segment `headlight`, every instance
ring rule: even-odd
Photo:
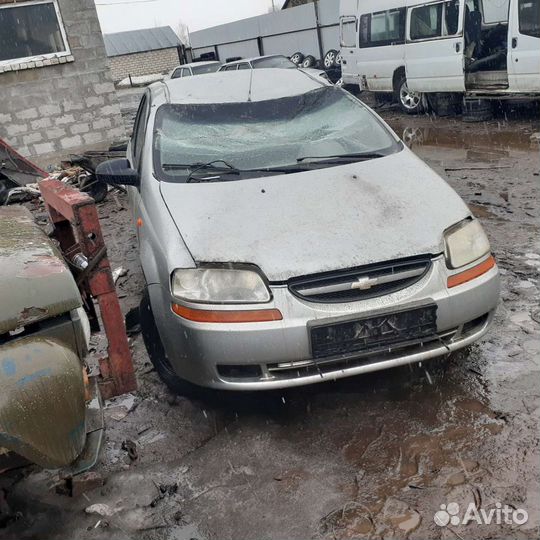
[[[466,220],[461,222],[445,233],[446,257],[447,263],[450,268],[458,268],[471,263],[490,252],[490,246],[489,241],[479,222],[475,219],[471,220]]]
[[[172,278],[172,293],[174,297],[191,302],[196,302],[218,304],[233,304],[264,303],[271,300],[270,292],[263,279],[259,273],[253,270],[243,269],[215,268],[199,268],[195,269],[179,269],[174,272]]]

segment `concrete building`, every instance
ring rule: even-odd
[[[113,79],[115,83],[129,76],[140,76],[168,72],[180,63],[179,48],[183,45],[173,30],[169,26],[115,33],[104,35],[105,46]]]
[[[125,130],[116,93],[111,78],[94,0],[58,0],[26,1],[0,0],[0,136],[25,156],[64,155],[84,148],[102,146],[125,137]]]

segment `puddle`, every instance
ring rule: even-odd
[[[538,128],[532,125],[527,129],[511,129],[505,123],[492,125],[471,126],[466,129],[458,129],[458,126],[442,119],[436,119],[428,120],[429,126],[413,126],[406,124],[403,118],[387,120],[390,125],[401,138],[409,148],[422,147],[434,147],[461,150],[469,162],[494,164],[510,156],[510,151],[522,151],[529,152],[538,151],[539,145],[531,137]],[[419,123],[415,120],[415,124]]]

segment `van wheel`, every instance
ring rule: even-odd
[[[490,100],[476,99],[463,99],[463,121],[471,123],[476,122],[482,122],[490,120],[493,118],[493,105]]]
[[[402,111],[408,114],[419,114],[423,112],[422,98],[422,94],[408,89],[406,77],[402,76],[399,81],[396,88],[396,99]]]
[[[295,52],[290,58],[290,59],[294,64],[299,65],[303,62],[304,58],[304,55],[300,52]]]
[[[339,68],[343,67],[342,66],[343,56],[341,52],[338,52],[335,57],[334,63],[334,67]]]
[[[194,395],[199,388],[191,383],[179,377],[175,372],[168,359],[159,334],[152,311],[148,292],[146,288],[139,306],[141,330],[145,346],[150,359],[162,381],[167,385],[169,389],[175,393],[188,396]]]

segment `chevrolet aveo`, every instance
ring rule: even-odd
[[[344,90],[297,70],[262,69],[219,73],[151,85],[142,99],[126,158],[103,163],[97,172],[102,180],[128,186],[146,285],[141,307],[143,334],[150,357],[163,380],[176,391],[186,391],[196,385],[219,389],[248,390],[282,388],[335,379],[427,360],[466,347],[483,336],[491,325],[499,296],[499,273],[483,228],[453,189],[410,151],[376,114]]]

